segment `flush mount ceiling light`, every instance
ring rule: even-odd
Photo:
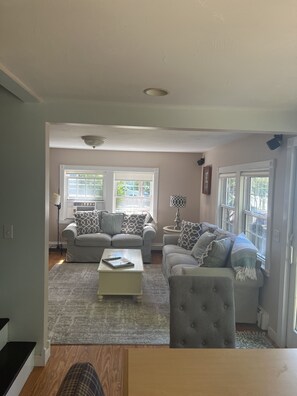
[[[92,135],[86,135],[81,137],[83,141],[84,141],[86,145],[92,146],[94,148],[103,144],[105,139],[104,137]]]
[[[168,91],[164,90],[165,89],[155,88],[148,88],[143,91],[146,95],[153,96],[164,96],[168,95]]]

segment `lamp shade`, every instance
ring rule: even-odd
[[[178,208],[185,207],[186,205],[186,197],[178,195],[173,195],[171,196],[170,197],[170,207],[174,207]]]
[[[55,193],[53,193],[52,196],[51,200],[52,204],[57,206],[61,204],[61,196],[59,194]]]

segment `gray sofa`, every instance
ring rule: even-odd
[[[133,229],[130,234],[127,230],[123,230],[123,221],[116,224],[114,223],[102,229],[98,232],[86,233],[80,234],[78,231],[78,226],[77,222],[69,224],[62,232],[62,238],[67,242],[66,262],[99,262],[105,248],[140,249],[142,253],[143,263],[151,263],[151,254],[152,242],[156,234],[156,225],[150,217],[151,222],[144,222],[141,232],[134,233]],[[102,228],[101,220],[100,222],[100,227]]]
[[[162,271],[166,279],[173,275],[219,276],[227,276],[233,280],[235,305],[235,319],[237,323],[256,323],[257,319],[257,314],[259,295],[259,289],[263,286],[264,280],[260,262],[257,259],[256,268],[256,280],[252,279],[240,280],[236,279],[236,274],[230,263],[232,244],[224,267],[213,267],[199,266],[196,258],[191,254],[191,250],[177,245],[178,241],[179,235],[168,234],[164,234],[163,241],[163,252]],[[216,232],[221,238],[225,236],[230,237],[233,244],[236,237],[236,235],[221,230],[215,225],[204,222],[201,224],[203,228],[203,233],[207,231]]]

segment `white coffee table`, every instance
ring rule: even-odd
[[[142,274],[144,270],[141,251],[140,249],[105,249],[98,267],[99,278],[98,295],[98,299],[101,301],[105,295],[130,295],[135,296],[137,302],[141,301],[142,295]],[[102,261],[102,259],[115,255],[127,258],[130,261],[134,263],[134,267],[123,268],[119,269],[113,269]]]

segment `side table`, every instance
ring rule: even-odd
[[[180,229],[178,230],[174,228],[176,226],[170,225],[168,226],[164,226],[163,229],[164,233],[168,234],[172,234],[171,233],[178,235],[176,234],[180,234],[181,230]]]

